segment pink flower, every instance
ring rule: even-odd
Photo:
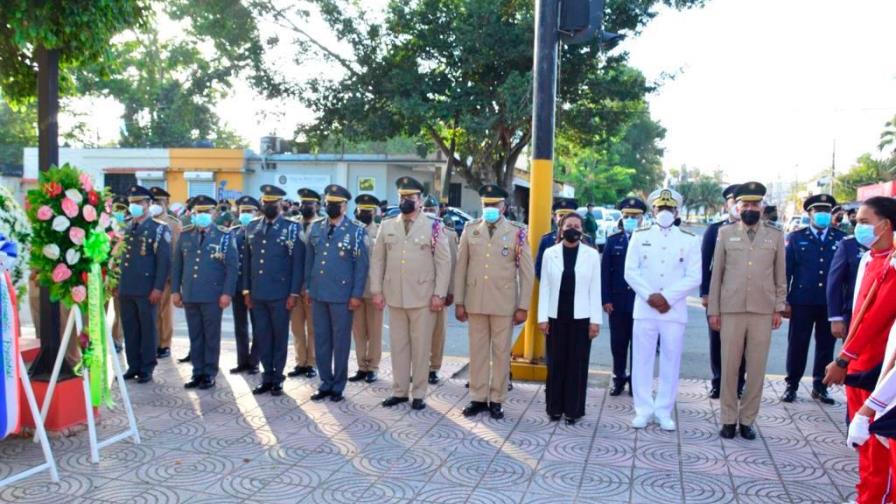
[[[69,237],[72,242],[76,245],[81,245],[83,242],[86,234],[84,229],[77,227],[71,227],[69,230]]]
[[[55,283],[59,283],[64,281],[71,277],[72,273],[70,269],[63,263],[59,263],[52,272],[52,279]]]
[[[67,197],[62,200],[61,206],[63,211],[67,217],[72,218],[78,215],[79,211],[78,205],[75,201]]]
[[[87,222],[93,222],[97,219],[97,215],[96,208],[91,205],[85,205],[82,211],[84,218]]]
[[[54,214],[52,209],[49,206],[45,205],[38,209],[37,215],[38,219],[42,221],[46,221],[53,217]]]
[[[72,298],[75,303],[79,303],[83,302],[86,298],[87,292],[86,288],[82,285],[78,285],[73,287],[71,291]]]
[[[104,229],[108,228],[111,222],[110,221],[110,217],[108,213],[104,212],[100,214],[99,219],[99,224],[102,229]]]
[[[89,176],[85,173],[81,173],[79,177],[80,182],[83,190],[89,192],[93,190],[92,182]]]

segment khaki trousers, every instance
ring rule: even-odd
[[[475,314],[469,314],[470,366],[470,393],[472,401],[503,403],[507,393],[507,383],[509,376],[512,326],[513,328],[512,316],[499,316]]]
[[[312,305],[306,303],[304,297],[301,297],[298,303],[290,314],[291,328],[293,334],[295,357],[295,365],[298,367],[316,367],[315,358],[314,335],[312,313]]]
[[[156,323],[159,335],[159,348],[170,348],[173,336],[173,319],[170,282],[167,282],[157,309],[157,318]]]
[[[429,359],[431,348],[431,342],[436,316],[427,306],[419,308],[407,309],[389,307],[391,356],[393,373],[393,396],[398,397],[409,397],[422,400],[427,392]],[[409,383],[413,376],[413,384]]]
[[[28,300],[36,337],[40,339],[40,296],[39,285],[35,282],[29,282],[28,289]],[[70,337],[66,351],[65,358],[68,363],[73,366],[80,362],[81,358],[81,354],[79,338],[74,333]],[[64,331],[66,325],[70,310],[61,303],[59,303],[60,311],[60,332]],[[86,331],[87,318],[86,313],[82,313],[82,320],[84,324],[84,330]]]
[[[758,413],[763,389],[772,329],[772,314],[736,313],[722,313],[721,318],[721,346],[722,368],[720,399],[721,424],[737,424],[752,425]],[[746,383],[738,414],[737,383],[742,358],[746,360]]]
[[[442,365],[444,352],[446,329],[446,308],[436,313],[435,327],[433,333],[431,345],[430,367],[430,371],[439,371]]]
[[[359,371],[377,371],[381,360],[382,350],[383,311],[377,309],[369,298],[365,298],[359,308],[354,311],[352,329],[354,338],[356,355]]]

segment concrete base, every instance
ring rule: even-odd
[[[538,363],[536,364],[520,360],[511,360],[511,371],[514,380],[521,380],[542,382],[546,381],[547,375],[547,368],[545,364]]]

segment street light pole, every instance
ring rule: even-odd
[[[529,244],[535,257],[541,236],[550,230],[550,221],[553,186],[553,174],[555,111],[557,81],[559,0],[536,0],[533,78],[532,151],[529,204]],[[543,362],[544,349],[543,336],[537,326],[538,286],[533,289],[530,308],[521,340],[514,347],[514,359],[512,370],[515,378],[534,380],[545,380],[546,372]]]

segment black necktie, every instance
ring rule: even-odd
[[[327,239],[331,238],[332,235],[334,230],[334,226],[330,225],[329,227],[328,225]]]
[[[817,233],[817,234],[819,241],[823,241],[823,235],[824,231],[823,230],[819,230]]]
[[[203,245],[206,232],[204,230],[200,232],[200,247]]]

